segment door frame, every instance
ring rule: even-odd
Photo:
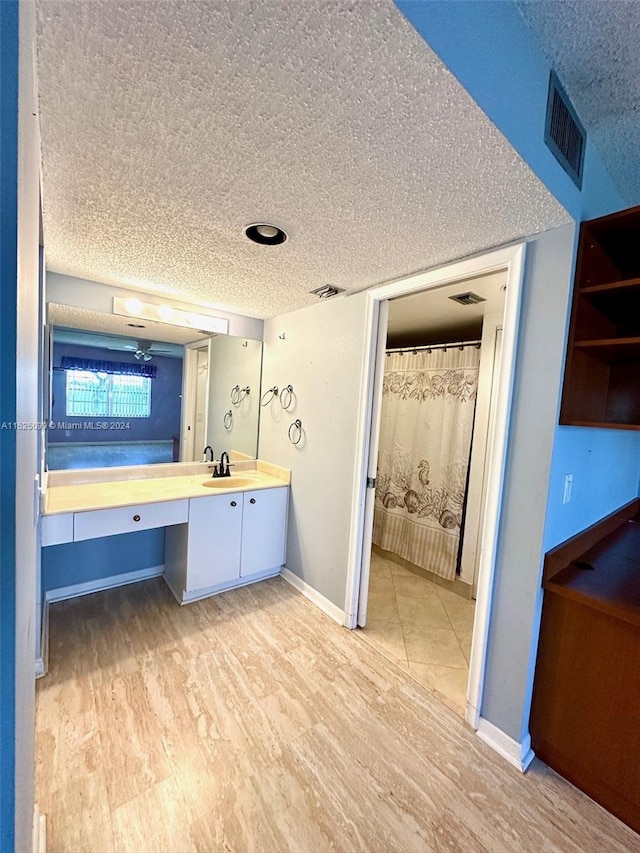
[[[501,361],[493,433],[488,443],[488,459],[477,585],[477,595],[465,716],[468,723],[478,729],[486,664],[490,616],[511,411],[526,247],[523,242],[425,272],[398,279],[366,292],[365,330],[359,399],[359,414],[356,441],[356,461],[352,491],[352,506],[345,606],[345,626],[352,629],[357,627],[360,598],[363,586],[368,588],[371,541],[373,518],[374,488],[367,488],[367,478],[375,478],[380,424],[380,409],[384,368],[386,329],[386,313],[382,309],[383,329],[380,321],[382,304],[393,298],[439,287],[476,276],[505,270],[507,279]]]
[[[207,347],[208,365],[210,361],[210,337],[185,344],[184,349],[182,390],[181,423],[180,461],[194,461],[194,451],[195,427],[195,422],[190,424],[194,417],[196,400],[197,373],[198,361],[198,351]],[[209,384],[207,380],[205,408],[205,436],[207,435],[208,427]]]

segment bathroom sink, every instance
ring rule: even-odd
[[[244,476],[237,476],[231,475],[230,477],[210,478],[202,482],[202,485],[208,488],[217,489],[243,488],[254,485],[255,486],[257,482],[255,478]]]

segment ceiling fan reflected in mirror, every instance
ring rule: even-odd
[[[170,355],[172,350],[158,349],[153,341],[145,340],[139,340],[133,341],[129,344],[124,344],[117,347],[109,347],[109,349],[116,351],[132,351],[137,360],[147,362],[151,360],[154,355]]]

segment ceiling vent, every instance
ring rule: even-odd
[[[472,292],[466,292],[458,295],[447,297],[457,303],[461,305],[473,305],[482,302],[486,301],[486,299]]]
[[[325,299],[330,298],[340,293],[344,292],[344,288],[339,288],[332,285],[325,285],[308,292],[312,295],[314,295],[321,299]]]
[[[584,157],[586,142],[586,131],[580,122],[576,113],[557,76],[552,70],[550,74],[549,88],[544,138],[546,143],[560,164],[580,189],[582,188]]]

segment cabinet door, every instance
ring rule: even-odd
[[[241,567],[239,576],[243,577],[278,567],[284,564],[285,554],[287,509],[288,505],[288,487],[245,492],[244,497]]]
[[[243,496],[241,492],[222,495],[198,498],[190,500],[186,591],[202,589],[238,579],[240,571],[241,536],[243,508]]]

